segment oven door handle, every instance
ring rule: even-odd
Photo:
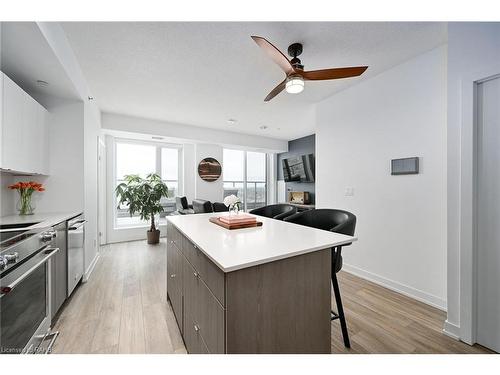
[[[16,280],[10,284],[1,288],[0,291],[0,299],[11,291],[20,283],[25,279],[44,263],[46,262],[54,255],[59,251],[59,248],[45,248],[44,252],[50,251],[51,252],[20,276]]]

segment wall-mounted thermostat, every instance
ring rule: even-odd
[[[415,174],[419,174],[419,157],[409,157],[411,158],[391,159],[391,175],[398,175]]]

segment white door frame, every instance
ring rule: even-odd
[[[478,84],[500,76],[500,65],[497,65],[462,78],[461,102],[462,106],[461,116],[460,175],[460,229],[459,242],[460,264],[460,340],[472,345],[476,342],[477,277],[476,246],[476,207],[477,193],[476,189],[477,175],[476,170],[477,156],[477,97],[476,93]]]
[[[106,201],[107,203],[106,189],[107,185],[106,176],[106,146],[103,135],[98,135],[98,177],[97,175],[98,186],[97,193],[98,191],[98,236],[97,234],[99,245],[103,245],[107,243],[107,222],[106,218],[107,210]]]

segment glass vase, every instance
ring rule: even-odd
[[[239,206],[238,204],[234,204],[232,206],[231,204],[229,211],[231,216],[232,215],[237,215],[239,212]]]
[[[16,206],[17,210],[19,211],[19,215],[31,215],[34,213],[34,209],[35,209],[34,205],[32,202],[32,191],[27,191],[19,190],[19,199]]]

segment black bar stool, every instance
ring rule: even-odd
[[[333,209],[316,209],[297,213],[286,218],[283,220],[307,226],[353,236],[355,231],[356,221],[356,216],[349,212],[343,210]],[[350,245],[350,243],[332,248],[331,267],[331,277],[337,308],[337,312],[331,311],[331,320],[339,319],[345,346],[350,349],[350,342],[348,334],[348,330],[342,303],[339,286],[336,274],[342,269],[343,262],[341,254],[342,247]]]
[[[297,208],[291,205],[287,204],[275,204],[271,205],[265,206],[251,210],[249,213],[270,218],[273,218],[278,220],[282,220],[287,217],[297,212]]]

